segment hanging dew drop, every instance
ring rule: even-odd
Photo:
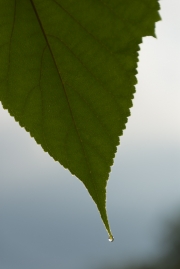
[[[108,242],[113,242],[114,241],[114,237],[113,236],[109,236],[108,240],[110,241]]]

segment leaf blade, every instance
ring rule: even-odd
[[[152,0],[145,4],[138,0],[134,2],[139,13],[133,16],[134,5],[129,8],[130,2],[118,1],[71,1],[49,0],[43,1],[39,0],[19,1],[14,0],[14,5],[9,16],[11,23],[4,22],[9,28],[9,35],[1,42],[1,46],[8,43],[5,50],[9,50],[1,61],[0,66],[6,66],[6,72],[0,70],[1,82],[0,98],[3,104],[15,118],[35,139],[49,154],[83,182],[96,204],[109,235],[112,239],[106,211],[106,185],[110,171],[119,141],[119,137],[125,128],[135,89],[136,80],[135,76],[138,57],[139,44],[143,35],[149,34],[154,35],[154,24],[158,19],[158,1]],[[145,17],[144,24],[137,25],[141,17]],[[6,4],[1,2],[0,4],[8,13]],[[151,9],[153,16],[144,16],[150,13]]]

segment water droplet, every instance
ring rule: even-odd
[[[114,237],[112,236],[113,235],[109,236],[109,240],[108,238],[109,242],[113,242],[114,241]]]

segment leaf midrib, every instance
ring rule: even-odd
[[[94,179],[91,172],[90,165],[88,161],[84,147],[82,143],[82,140],[80,134],[79,134],[75,119],[73,115],[72,109],[70,104],[67,92],[61,76],[60,71],[58,67],[52,51],[51,47],[47,38],[47,36],[45,30],[43,26],[40,18],[37,11],[33,0],[30,0],[31,4],[37,19],[41,29],[46,42],[51,55],[56,69],[60,80],[61,81],[64,92],[67,102],[72,120],[73,123],[78,137],[80,142],[80,143],[87,166],[89,171],[89,175],[92,183],[93,184],[93,188],[95,192],[96,198],[96,202],[97,200],[99,205],[101,204],[99,198],[97,190],[95,184]]]

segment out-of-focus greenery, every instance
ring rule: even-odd
[[[163,250],[165,245],[165,249],[166,249],[162,255],[158,260],[143,264],[140,261],[137,266],[137,264],[133,264],[126,267],[118,266],[106,266],[99,268],[102,269],[180,269],[180,215],[173,220],[174,221],[169,222],[167,226],[166,227],[166,232],[163,238],[162,243],[162,248]]]

